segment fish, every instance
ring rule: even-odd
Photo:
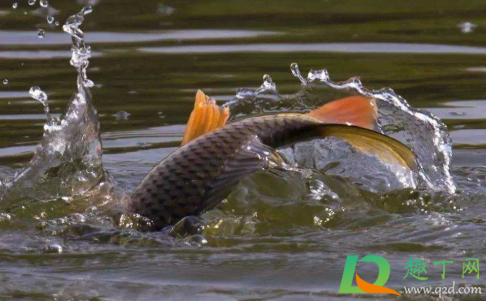
[[[375,131],[377,112],[376,100],[361,96],[353,96],[330,102],[307,113],[282,113],[252,117],[228,123],[229,109],[217,105],[216,101],[199,90],[196,95],[195,105],[188,122],[183,138],[181,147],[153,167],[136,188],[129,202],[129,211],[151,221],[140,230],[156,231],[175,224],[187,216],[197,216],[218,206],[229,194],[241,179],[255,172],[280,167],[285,163],[275,149],[300,141],[318,138],[335,137],[342,139],[358,151],[375,155],[386,164],[397,164],[409,170],[417,169],[417,160],[412,150],[397,140]]]

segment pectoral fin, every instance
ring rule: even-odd
[[[253,137],[246,142],[233,157],[224,164],[220,173],[216,176],[212,178],[205,197],[206,200],[204,205],[205,211],[216,206],[241,179],[257,171],[266,170],[270,168],[279,167],[283,165],[283,160],[277,152],[272,148],[262,143],[258,137]]]

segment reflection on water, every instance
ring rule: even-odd
[[[446,102],[442,104],[445,108],[431,108],[428,110],[442,119],[486,119],[486,100],[463,100],[459,101]]]
[[[190,40],[230,39],[247,38],[280,34],[276,32],[262,31],[230,30],[171,30],[162,32],[143,32],[137,33],[125,32],[121,33],[113,32],[90,32],[86,40],[89,44],[98,43],[134,43],[160,41],[181,40],[179,41]],[[71,45],[69,37],[61,33],[50,33],[40,40],[33,39],[38,33],[27,31],[0,31],[0,45]]]
[[[48,92],[52,117],[57,118],[66,112],[66,106],[76,87],[76,75],[68,64],[70,39],[55,22],[65,20],[85,5],[97,5],[84,24],[88,42],[94,44],[88,73],[97,85],[92,88],[93,100],[99,114],[104,152],[102,165],[116,181],[116,190],[104,185],[84,197],[38,202],[29,197],[10,199],[8,211],[1,203],[0,224],[1,299],[23,300],[150,300],[164,298],[175,300],[348,300],[354,296],[337,295],[346,255],[374,253],[386,257],[391,265],[390,288],[425,284],[404,278],[404,266],[411,255],[428,261],[428,285],[484,285],[483,279],[463,278],[460,266],[448,268],[445,282],[430,263],[441,259],[459,262],[468,257],[480,258],[480,267],[486,262],[484,251],[486,174],[484,91],[486,75],[483,71],[486,45],[483,1],[458,2],[445,0],[440,2],[406,1],[401,3],[371,0],[345,2],[309,0],[304,4],[289,0],[264,3],[256,0],[224,1],[140,1],[102,0],[50,1],[49,9],[21,1],[14,11],[11,1],[0,2],[0,79],[8,79],[8,85],[0,84],[0,178],[11,178],[29,162],[37,144],[41,141],[46,117],[40,104],[29,97],[28,90],[35,85]],[[427,109],[445,121],[454,141],[452,172],[458,194],[404,189],[378,193],[345,178],[323,173],[258,173],[244,180],[219,208],[203,215],[209,224],[199,235],[176,239],[161,233],[141,233],[131,228],[130,220],[117,220],[113,202],[122,199],[155,164],[177,148],[198,87],[222,102],[233,100],[238,88],[258,89],[263,74],[271,74],[285,107],[291,102],[297,109],[315,105],[346,94],[329,89],[305,89],[289,74],[288,65],[298,61],[303,70],[327,68],[337,82],[359,74],[365,86],[376,89],[389,86],[416,107]],[[370,283],[377,277],[374,268],[363,266],[357,273]],[[458,25],[466,22],[476,25],[468,34]],[[36,34],[40,27],[47,32],[42,40]],[[117,118],[119,112],[128,112],[130,118]],[[330,171],[347,166],[325,166]],[[54,23],[48,24],[47,16],[54,16]]]
[[[150,48],[146,47],[139,50],[143,52],[168,54],[193,53],[229,53],[238,52],[242,53],[253,52],[269,52],[273,53],[286,52],[292,53],[297,52],[329,52],[352,53],[392,53],[415,54],[486,54],[486,48],[480,47],[455,46],[449,45],[413,44],[387,43],[331,43],[309,44],[284,44],[261,44],[239,45],[217,45],[211,46],[207,45],[189,46],[157,47]]]

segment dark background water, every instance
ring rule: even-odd
[[[484,85],[486,78],[486,3],[482,1],[401,1],[355,0],[266,1],[258,0],[198,1],[50,0],[50,11],[26,4],[28,0],[19,0],[17,9],[11,8],[14,1],[2,0],[0,4],[0,80],[8,79],[8,84],[0,86],[0,161],[6,174],[26,164],[42,135],[45,118],[41,105],[28,97],[28,89],[35,84],[48,93],[52,113],[62,114],[75,88],[75,73],[69,63],[70,38],[57,26],[47,24],[47,12],[61,23],[89,3],[95,8],[83,26],[94,55],[90,61],[89,76],[97,84],[93,90],[93,98],[100,117],[104,147],[104,164],[122,189],[131,190],[150,168],[178,146],[197,89],[202,89],[221,102],[233,98],[238,87],[258,88],[263,74],[271,74],[281,94],[296,93],[301,87],[289,70],[291,62],[298,62],[302,70],[327,68],[334,80],[343,80],[358,74],[369,88],[391,87],[415,107],[429,110],[443,119],[448,126],[454,141],[453,174],[459,190],[458,195],[397,192],[380,197],[353,190],[345,206],[351,213],[339,214],[325,225],[314,222],[313,216],[324,210],[336,210],[336,205],[327,201],[299,201],[301,192],[291,179],[278,180],[262,174],[252,178],[239,188],[258,191],[257,202],[248,204],[247,194],[234,194],[226,210],[207,215],[213,221],[203,237],[170,240],[158,234],[142,234],[133,230],[119,231],[98,215],[93,218],[86,209],[90,203],[89,197],[62,210],[60,203],[30,205],[16,213],[23,223],[9,221],[2,216],[0,240],[0,299],[29,300],[296,300],[350,299],[347,295],[337,295],[346,255],[375,253],[388,259],[393,267],[389,287],[418,286],[481,285],[485,295],[484,276],[477,280],[471,275],[462,276],[462,260],[471,257],[479,258],[481,268],[486,261],[485,246],[486,138],[486,103]],[[428,281],[404,280],[406,262],[411,256],[428,261]],[[441,269],[431,263],[440,260],[455,260],[443,282],[440,278]],[[358,271],[363,279],[373,282],[376,276],[374,267],[362,266]],[[38,220],[51,220],[66,216],[57,226],[41,227]],[[463,22],[473,22],[472,32],[464,32]],[[36,37],[39,27],[46,31],[44,39]],[[121,110],[130,113],[128,118],[120,118]],[[428,296],[405,296],[411,299],[432,298]]]

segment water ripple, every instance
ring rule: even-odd
[[[145,47],[139,48],[140,51],[150,53],[178,54],[197,53],[229,53],[252,52],[292,53],[293,52],[323,52],[354,53],[392,53],[415,54],[486,54],[486,47],[480,47],[445,45],[421,44],[391,43],[324,43],[302,44],[294,44],[286,43],[272,44],[253,44],[231,45],[205,45],[183,46],[157,47]]]

